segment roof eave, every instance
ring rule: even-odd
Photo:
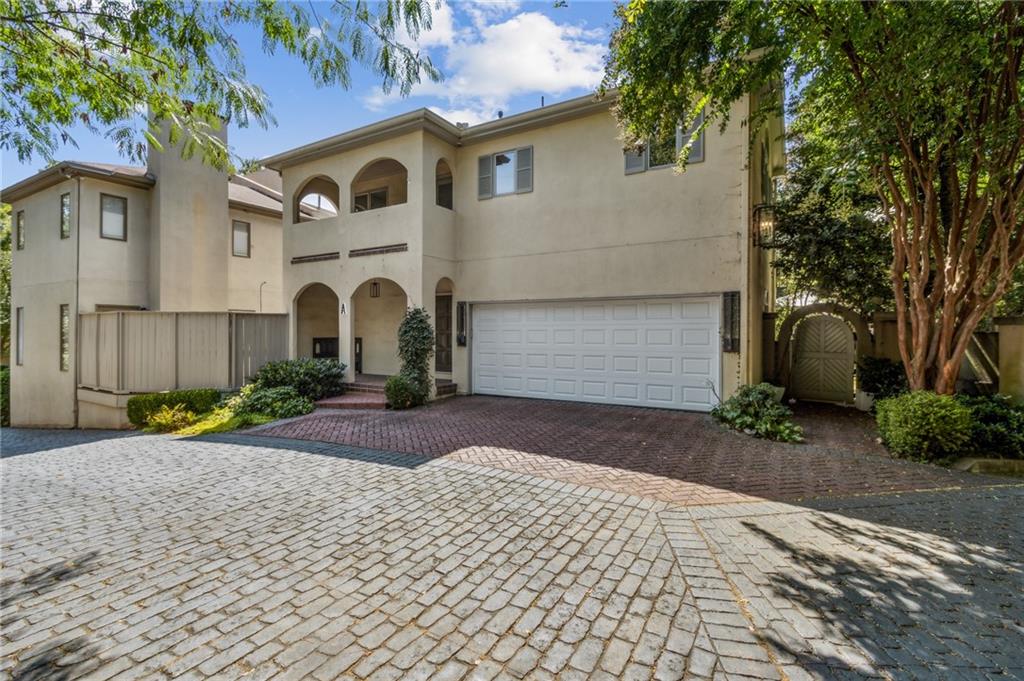
[[[14,184],[0,190],[0,199],[5,203],[13,203],[33,194],[40,192],[65,180],[77,177],[84,177],[101,180],[132,187],[148,189],[155,185],[155,178],[149,174],[143,175],[127,175],[113,171],[106,171],[72,162],[65,161]]]

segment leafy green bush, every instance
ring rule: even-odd
[[[185,409],[196,414],[207,413],[217,404],[221,397],[219,389],[205,388],[138,395],[129,398],[127,405],[127,415],[130,422],[137,427],[142,427],[146,426],[151,415],[164,406],[184,405]]]
[[[402,364],[400,374],[402,381],[393,383],[396,397],[400,398],[402,402],[388,401],[396,408],[405,408],[425,403],[430,395],[430,359],[434,352],[435,342],[434,332],[429,315],[424,308],[412,308],[407,311],[398,331],[398,354]],[[405,406],[397,406],[404,403],[406,398],[412,400]],[[385,391],[387,396],[387,385]]]
[[[3,365],[0,369],[0,426],[6,427],[10,425],[10,368]]]
[[[924,461],[938,461],[960,454],[970,440],[972,429],[971,420],[972,416],[971,409],[948,395],[940,395],[930,391],[915,391],[876,402],[876,419],[880,435],[890,450],[897,455]]]
[[[857,364],[858,383],[861,390],[872,395],[877,399],[883,399],[908,392],[909,388],[904,367],[902,363],[882,357],[863,357]]]
[[[740,387],[736,394],[715,407],[711,413],[712,417],[729,427],[757,437],[784,442],[802,442],[802,429],[791,421],[792,411],[777,402],[774,387],[766,383],[755,385],[747,385]]]
[[[197,418],[195,413],[187,409],[183,403],[172,406],[165,404],[148,416],[147,429],[159,432],[173,432],[189,426],[196,422]]]
[[[395,409],[406,409],[421,404],[425,401],[420,392],[405,375],[400,373],[400,374],[389,377],[385,384],[385,395],[388,403]]]
[[[971,410],[971,431],[968,447],[972,453],[985,458],[1024,458],[1024,403],[1015,401],[1012,397],[1005,395],[973,396],[957,395],[957,401]]]
[[[314,405],[311,400],[299,394],[295,388],[288,386],[283,386],[271,388],[262,388],[253,383],[242,388],[237,399],[230,403],[233,413],[240,416],[255,415],[265,415],[277,418],[287,418],[307,414],[313,411]]]
[[[346,365],[335,359],[320,359],[303,358],[266,363],[253,377],[252,383],[261,388],[292,387],[302,396],[313,401],[341,394],[344,390],[344,374]]]

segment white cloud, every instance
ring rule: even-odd
[[[431,16],[431,25],[428,30],[420,32],[416,39],[412,38],[403,26],[398,27],[396,38],[399,42],[413,49],[425,49],[435,47],[447,47],[452,45],[456,36],[456,31],[454,15],[451,5],[444,1],[437,3],[427,2]]]
[[[516,0],[495,0],[458,6],[473,25],[461,27],[450,6],[445,3],[434,9],[435,25],[416,42],[425,48],[428,43],[435,48],[431,53],[447,78],[440,83],[423,83],[413,88],[412,95],[441,100],[445,104],[434,104],[431,109],[453,121],[475,123],[493,119],[498,110],[506,109],[512,98],[533,93],[556,97],[573,90],[596,88],[602,78],[606,37],[603,32],[569,24],[560,24],[540,12],[521,12],[496,23],[492,21],[518,9]],[[379,110],[395,100],[394,96],[372,94],[362,99],[367,108]]]

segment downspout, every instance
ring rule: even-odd
[[[79,402],[77,396],[77,387],[80,382],[80,339],[79,335],[80,303],[80,291],[81,217],[82,212],[81,199],[81,176],[76,176],[76,198],[75,202],[76,218],[76,243],[75,276],[74,335],[75,340],[74,375],[74,398],[73,402],[74,428],[79,429]]]

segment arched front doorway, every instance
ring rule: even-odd
[[[434,314],[435,330],[435,373],[450,373],[452,369],[453,325],[453,296],[454,288],[453,283],[449,278],[445,277],[438,281],[435,290],[435,310]]]
[[[321,283],[312,283],[302,290],[295,300],[296,338],[296,357],[331,358],[339,358],[339,299],[332,289]]]
[[[790,385],[793,397],[806,400],[832,402],[851,402],[854,395],[854,372],[856,357],[856,346],[853,331],[844,319],[837,316],[818,314],[807,317],[798,324],[792,348],[792,364],[790,376]]]
[[[357,375],[389,376],[398,373],[400,366],[398,355],[398,329],[404,317],[408,304],[407,294],[401,286],[389,279],[375,278],[365,282],[356,289],[352,297],[353,317],[353,368]]]

